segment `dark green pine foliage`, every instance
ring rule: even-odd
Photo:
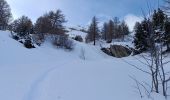
[[[125,35],[129,35],[130,31],[129,33],[129,28],[127,24],[126,25],[125,21],[122,21],[121,25],[119,26],[121,26],[122,34]]]
[[[153,18],[152,16],[153,25],[155,29],[155,30],[159,30],[162,31],[164,27],[164,22],[165,24],[166,17],[163,11],[163,9],[162,11],[159,7],[157,11],[155,9],[154,11]]]
[[[140,22],[136,23],[135,27],[135,31],[134,42],[133,40],[135,48],[135,49],[139,51],[139,52],[143,52],[149,50],[150,46],[150,39],[149,41],[150,35],[149,25],[150,21],[146,19],[140,23],[138,23]]]
[[[153,21],[155,33],[156,42],[162,43],[167,46],[167,51],[169,51],[170,49],[170,45],[169,47],[170,43],[170,21],[166,14],[165,15],[164,11],[159,8],[157,11],[155,10],[153,15],[153,19],[152,19]]]
[[[170,51],[170,20],[167,19],[165,23],[165,28],[164,26],[165,31],[164,38],[164,43],[167,47],[167,51]]]
[[[155,35],[154,33],[155,39],[155,41],[159,43],[160,43],[164,40],[162,40],[164,36],[163,32],[164,34],[164,27],[166,19],[166,15],[164,14],[163,9],[162,11],[159,7],[158,10],[154,10],[154,13],[152,17],[153,28],[155,31]]]
[[[134,43],[135,49],[141,52],[142,51],[146,50],[146,49],[143,44],[145,43],[143,43],[144,41],[143,40],[145,39],[143,35],[143,31],[141,23],[136,23],[135,28],[135,32]]]
[[[141,23],[137,23],[135,27],[135,39],[134,41],[135,49],[139,50],[141,52],[147,51],[152,49],[155,43],[159,43],[163,44],[167,46],[167,51],[169,51],[170,49],[170,21],[165,13],[160,8],[157,10],[155,10],[152,16],[153,17],[151,17],[147,19],[145,18]]]

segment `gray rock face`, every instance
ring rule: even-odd
[[[127,47],[126,47],[119,45],[111,45],[110,48],[102,48],[101,50],[105,53],[111,56],[118,58],[127,57],[131,55],[132,51],[133,50],[131,50]]]
[[[112,56],[112,54],[110,50],[110,48],[102,48],[101,50],[105,53],[110,56]]]
[[[131,55],[132,51],[126,47],[119,45],[111,45],[110,48],[110,50],[112,54],[112,56],[119,58],[126,57]]]

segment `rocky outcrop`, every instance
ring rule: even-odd
[[[110,50],[110,48],[102,48],[101,50],[105,53],[110,56],[112,56],[112,54]]]
[[[126,57],[131,55],[132,51],[126,47],[119,45],[111,45],[110,48],[110,50],[112,54],[112,56],[119,58]]]
[[[105,53],[111,56],[118,58],[127,57],[131,55],[132,51],[132,50],[127,47],[119,45],[111,45],[110,48],[102,48],[101,50]]]

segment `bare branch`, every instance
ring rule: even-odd
[[[123,59],[122,59],[124,62],[128,64],[141,71],[147,74],[152,75],[150,72],[146,71],[141,68],[137,67],[137,66],[130,63]]]

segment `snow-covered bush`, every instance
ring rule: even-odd
[[[11,36],[14,40],[18,41],[19,40],[19,36],[16,35],[18,34],[12,33],[11,32]]]
[[[26,39],[24,43],[23,43],[25,47],[31,49],[31,48],[35,48],[35,47],[31,40],[30,39]]]
[[[72,40],[67,37],[69,36],[65,35],[56,35],[52,37],[52,41],[53,45],[57,46],[57,47],[66,49],[70,50],[74,49],[74,44]]]
[[[32,37],[33,42],[39,46],[45,41],[45,37],[44,34],[33,34]]]
[[[10,28],[11,26],[11,32],[12,38],[23,44],[25,47],[30,49],[31,48],[35,48],[32,36],[33,32],[34,34],[33,29],[33,25],[31,19],[30,20],[27,16],[23,16],[19,18],[18,19],[11,23]]]
[[[22,37],[19,36],[15,33],[11,33],[11,37],[15,40],[23,44],[24,46],[25,47],[31,49],[31,48],[35,48],[33,40],[31,35],[26,35],[28,36]]]
[[[71,39],[67,39],[64,46],[66,48],[64,49],[73,50],[74,48],[74,43]]]

